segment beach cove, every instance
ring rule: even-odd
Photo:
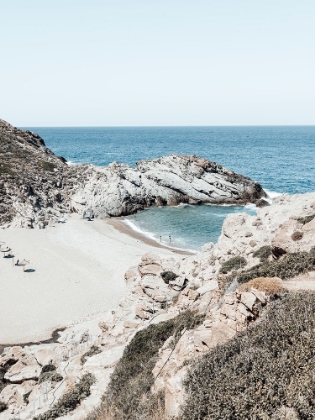
[[[155,250],[154,242],[142,241],[139,236],[134,237],[120,232],[111,225],[102,220],[87,221],[76,215],[71,215],[64,224],[56,224],[43,230],[12,228],[0,230],[1,239],[12,249],[14,261],[26,259],[31,261],[25,268],[33,268],[35,272],[23,272],[23,267],[14,266],[12,259],[0,258],[0,267],[2,283],[1,289],[2,315],[0,319],[0,344],[14,344],[48,339],[54,329],[81,321],[100,312],[104,313],[116,307],[126,291],[124,274],[132,266],[136,266],[144,253]],[[173,254],[171,249],[161,247],[157,250],[163,255]]]

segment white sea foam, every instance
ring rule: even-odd
[[[192,205],[185,203],[180,203],[177,205],[173,207],[187,207],[192,206]]]
[[[275,199],[275,198],[280,196],[284,194],[283,193],[275,192],[277,191],[272,191],[265,189],[265,193],[266,192],[268,197],[264,199],[271,204],[272,204],[273,199]]]
[[[257,208],[255,204],[253,203],[249,203],[244,206],[246,209],[256,211]]]
[[[140,229],[137,225],[130,221],[125,219],[121,222],[124,224],[132,230],[156,242],[156,243],[160,243],[158,239],[150,232]],[[179,251],[187,251],[196,254],[199,252],[194,249],[184,248],[179,248],[172,245],[167,244],[162,241],[161,244],[166,247],[171,249],[175,249]]]
[[[126,220],[126,219],[122,221],[122,223],[129,227],[132,230],[144,236],[148,237],[148,238],[157,242],[157,239],[151,232],[145,231],[141,229],[135,224],[129,220]]]
[[[227,214],[213,213],[213,217],[214,216],[221,218],[226,218]]]
[[[78,164],[78,163],[68,160],[66,163],[68,166],[74,166]]]

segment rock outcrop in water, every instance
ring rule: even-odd
[[[259,184],[246,177],[237,174],[217,164],[195,156],[170,156],[152,160],[137,162],[136,169],[124,164],[113,163],[106,167],[98,167],[91,165],[82,165],[68,166],[64,158],[57,156],[46,147],[43,139],[35,133],[18,129],[0,119],[0,225],[12,225],[26,227],[44,227],[51,218],[58,217],[71,212],[83,213],[88,210],[100,217],[127,215],[151,206],[176,205],[181,203],[198,204],[202,203],[217,204],[243,204],[256,201],[265,196],[265,193]]]
[[[91,208],[97,216],[115,216],[126,215],[153,205],[161,206],[166,205],[177,205],[181,203],[198,204],[204,203],[215,204],[243,204],[256,201],[265,194],[260,185],[245,177],[228,170],[217,164],[195,156],[177,156],[173,155],[152,160],[137,162],[135,169],[123,164],[113,163],[104,168],[92,167],[88,182],[72,196],[73,207],[84,209]]]

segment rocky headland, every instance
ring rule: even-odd
[[[210,418],[219,420],[252,418],[280,420],[312,418],[314,395],[313,367],[315,362],[314,344],[315,276],[315,193],[294,196],[284,195],[274,200],[272,205],[257,209],[257,215],[231,214],[225,220],[217,244],[207,243],[200,254],[187,256],[152,253],[143,255],[140,263],[125,272],[126,293],[115,310],[95,316],[90,319],[65,328],[53,342],[6,347],[0,357],[0,420],[21,419],[49,420],[57,418],[79,420],[156,420],[169,419],[188,420]],[[105,211],[100,203],[125,203],[123,214],[131,211],[132,206],[147,206],[165,197],[163,204],[173,204],[166,197],[206,202],[213,198],[213,184],[208,181],[227,171],[216,165],[216,171],[208,170],[215,164],[193,157],[174,157],[154,160],[154,185],[152,179],[152,163],[140,162],[138,170],[116,164],[108,168],[81,167],[82,173],[91,173],[82,182],[80,191],[75,187],[67,204],[78,211],[92,208],[97,216],[109,215],[109,204]],[[114,180],[124,171],[128,178],[117,180],[117,185],[123,185],[124,191],[148,191],[150,187],[152,201],[142,202],[135,193],[125,200],[113,190],[107,195],[98,189],[97,178],[105,180],[114,169]],[[263,196],[261,189],[235,174],[227,173],[224,185],[242,185],[243,194],[224,190],[221,177],[220,201],[223,193],[231,202],[237,196],[240,201]],[[53,163],[65,173],[75,170],[53,156]],[[26,196],[23,205],[28,205],[34,221],[38,221],[37,214]],[[62,208],[54,204],[43,211],[59,212]],[[25,219],[12,213],[11,224]],[[186,176],[190,177],[193,191],[186,195],[188,183]],[[168,179],[165,189],[171,195],[163,196],[161,190]],[[188,167],[196,172],[184,176]],[[174,179],[183,181],[176,188]],[[141,186],[132,184],[136,177]],[[129,198],[137,196],[135,203]]]
[[[243,204],[257,201],[266,196],[261,186],[248,178],[228,170],[217,164],[195,156],[170,156],[152,160],[137,162],[135,168],[115,162],[106,167],[98,167],[91,165],[79,165],[69,166],[64,158],[56,156],[46,147],[43,139],[35,133],[18,129],[0,119],[0,225],[28,227],[44,227],[51,219],[73,212],[92,212],[97,217],[107,217],[127,215],[151,206],[176,205],[181,203],[198,204],[202,203],[219,204]]]

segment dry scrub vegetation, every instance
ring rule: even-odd
[[[279,277],[283,279],[290,278],[300,274],[315,270],[315,247],[313,247],[309,253],[305,252],[287,254],[279,260],[273,261],[265,261],[236,276],[239,283],[244,283],[258,277]],[[233,280],[235,274],[232,279],[226,279],[229,280]]]
[[[267,260],[268,258],[272,253],[271,246],[267,245],[260,248],[256,251],[253,253],[253,257],[258,258],[260,258],[261,263],[262,262]]]
[[[234,257],[232,257],[232,258],[224,262],[220,270],[221,273],[227,273],[233,270],[235,270],[239,269],[243,267],[247,264],[247,262],[244,257],[238,256]]]
[[[315,294],[301,293],[287,296],[271,303],[262,320],[224,345],[217,347],[194,363],[187,376],[185,386],[188,397],[179,420],[225,420],[240,419],[273,420],[283,418],[312,420],[315,415],[315,337],[314,333],[315,323]],[[281,413],[289,413],[290,417],[281,417]]]
[[[315,217],[315,212],[314,214],[303,217],[297,219],[298,222],[304,225],[308,223],[314,219]]]
[[[204,319],[204,315],[195,315],[188,311],[170,320],[156,324],[152,324],[148,327],[138,332],[125,349],[122,357],[118,363],[112,375],[107,391],[104,396],[100,408],[90,415],[87,420],[145,420],[162,419],[161,415],[164,413],[164,394],[152,395],[150,389],[154,382],[154,378],[152,374],[152,370],[155,365],[159,350],[170,336],[174,337],[173,343],[174,347],[180,338],[184,329],[192,329],[201,324]]]
[[[188,398],[180,416],[177,420],[233,420],[237,419],[274,420],[286,419],[297,420],[309,420],[315,418],[315,316],[315,294],[300,293],[286,296],[271,302],[267,310],[258,322],[223,346],[219,346],[196,361],[190,370],[185,382],[185,386]],[[174,348],[184,329],[193,329],[203,321],[204,317],[187,312],[173,319],[149,327],[138,332],[126,348],[113,373],[100,407],[89,416],[86,420],[164,420],[164,393],[153,395],[150,390],[154,382],[152,370],[156,362],[159,350],[170,336],[174,336]],[[315,270],[315,246],[308,252],[287,254],[277,261],[268,261],[271,251],[270,247],[262,247],[257,255],[262,262],[248,270],[226,276],[226,282],[237,277],[240,284],[239,290],[246,291],[253,287],[271,296],[278,295],[285,290],[282,282],[273,277],[289,278],[301,273]],[[230,259],[224,270],[239,268],[247,262],[239,259]]]
[[[71,390],[66,393],[53,405],[51,409],[44,413],[40,415],[33,418],[33,420],[52,420],[57,419],[69,413],[75,409],[79,405],[82,400],[90,395],[90,390],[91,386],[95,381],[95,376],[87,372],[80,380]]]
[[[265,295],[271,296],[278,295],[286,290],[283,286],[281,279],[273,278],[266,278],[260,277],[252,280],[239,286],[238,290],[241,292],[245,292],[249,291],[253,288],[263,292],[267,294]]]

